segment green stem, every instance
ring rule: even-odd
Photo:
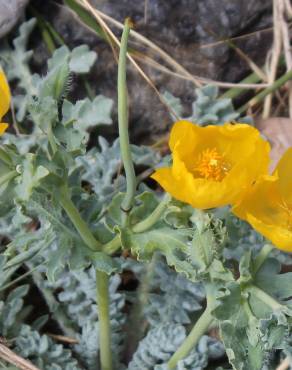
[[[26,272],[22,274],[18,277],[6,284],[7,285],[2,285],[0,288],[0,292],[1,292],[12,286],[18,282],[22,280],[31,274],[41,266],[43,265],[43,263],[38,265]]]
[[[248,291],[251,293],[252,293],[257,296],[260,300],[266,304],[274,310],[278,310],[283,308],[284,306],[264,291],[256,286],[252,285],[246,290]]]
[[[48,135],[48,140],[51,146],[51,147],[53,154],[54,155],[57,151],[58,150],[57,146],[53,133],[52,128],[50,128],[47,135]]]
[[[206,308],[195,324],[191,331],[185,340],[173,355],[170,359],[168,363],[168,369],[170,370],[176,368],[178,362],[187,356],[192,349],[197,345],[200,339],[208,329],[212,323],[214,319],[211,313],[214,306],[214,287],[210,284],[206,284],[205,287],[206,290],[207,304]]]
[[[254,106],[260,102],[268,95],[274,92],[292,78],[292,70],[290,70],[279,78],[273,84],[262,91],[244,105],[238,109],[238,112],[241,113],[245,112],[247,109]]]
[[[18,175],[17,171],[11,171],[0,177],[0,186],[1,186],[7,183]]]
[[[102,248],[105,253],[110,254],[110,255],[114,253],[118,250],[121,245],[120,235],[116,235],[112,240],[103,245],[103,248]]]
[[[160,218],[167,206],[171,198],[168,193],[166,193],[163,200],[161,202],[151,214],[146,218],[142,221],[137,224],[132,228],[133,232],[137,233],[141,233],[151,228]]]
[[[109,276],[105,273],[100,271],[96,271],[97,298],[99,317],[99,340],[100,348],[101,370],[112,370],[111,343],[109,308],[109,291],[108,287],[109,283]],[[60,190],[60,202],[65,211],[79,233],[81,237],[88,247],[94,251],[101,250],[102,246],[95,238],[87,225],[81,217],[79,212],[73,203],[69,195],[69,190],[67,186],[63,186]]]
[[[233,87],[225,92],[224,94],[220,95],[220,99],[228,98],[233,99],[240,95],[242,93],[246,92],[247,90],[243,88],[239,87]],[[241,84],[252,84],[261,81],[261,78],[254,72],[239,82],[239,86]],[[281,66],[285,65],[285,59],[282,55],[279,61],[279,66]]]
[[[246,89],[238,87],[233,87],[225,92],[224,94],[220,95],[220,99],[227,99],[225,98],[233,99],[235,98],[242,93],[247,91]],[[259,82],[262,79],[254,72],[239,82],[239,84],[250,84]]]
[[[69,195],[69,189],[65,186],[60,189],[60,203],[80,235],[82,239],[88,247],[94,251],[102,250],[102,246],[100,242],[96,240],[94,236],[86,223],[82,218],[79,212],[72,201]]]
[[[175,369],[178,361],[186,357],[189,353],[197,344],[199,340],[204,334],[207,330],[211,324],[213,320],[213,316],[211,315],[210,310],[207,305],[207,307],[194,326],[190,333],[186,339],[170,359],[168,363],[168,369]]]
[[[110,321],[109,310],[109,288],[108,290],[109,282],[109,276],[105,273],[100,271],[96,271],[97,300],[98,304],[99,316],[99,338],[100,354],[101,370],[112,370],[112,360],[111,337]]]
[[[13,165],[12,164],[12,161],[8,154],[7,155],[6,151],[1,148],[0,149],[0,159],[1,161],[9,166]]]
[[[146,231],[152,227],[160,218],[164,211],[171,198],[169,194],[165,194],[165,196],[161,203],[159,203],[159,204],[155,210],[145,219],[133,226],[132,230],[136,233],[141,233]],[[104,252],[111,255],[117,251],[121,245],[120,235],[117,235],[110,241],[103,245],[103,248],[102,248]]]
[[[256,318],[251,310],[250,306],[248,302],[248,300],[244,300],[243,305],[243,309],[244,307],[245,312],[247,315],[249,323],[251,324],[255,322]]]
[[[118,110],[119,132],[121,155],[125,171],[127,188],[125,197],[122,203],[122,210],[127,214],[131,209],[133,204],[136,188],[136,178],[131,154],[128,127],[128,111],[127,96],[126,73],[127,49],[128,38],[130,33],[131,23],[129,19],[126,19],[121,41],[118,70]]]
[[[255,259],[254,263],[254,267],[253,269],[255,274],[258,270],[259,270],[269,255],[273,249],[274,247],[270,244],[266,244],[261,250]]]

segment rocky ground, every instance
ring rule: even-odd
[[[129,15],[134,21],[136,30],[153,41],[167,52],[193,74],[227,82],[237,82],[249,73],[248,65],[227,43],[222,42],[216,45],[206,46],[233,37],[243,37],[236,40],[236,45],[253,60],[260,65],[264,63],[267,51],[271,47],[272,31],[256,32],[272,27],[272,0],[141,0],[137,1],[123,0],[95,0],[90,2],[100,10],[122,22]],[[110,47],[106,43],[80,24],[60,1],[52,0],[31,0],[30,5],[45,17],[63,37],[67,45],[72,47],[85,42],[98,53],[99,60],[91,77],[93,89],[116,100],[116,63]],[[155,136],[166,130],[171,122],[169,115],[153,91],[135,71],[130,69],[128,78],[131,109],[131,131],[136,140],[145,141],[145,137],[149,137],[149,132]],[[159,72],[144,64],[143,68],[152,79],[160,91],[167,90],[180,97],[189,107],[194,97],[194,83]],[[33,67],[38,70],[42,69],[49,55],[37,31],[32,41],[34,51]],[[13,12],[19,13],[20,7],[14,7],[17,2],[24,6],[25,0],[12,0],[10,8],[11,26],[17,18],[12,16]],[[3,9],[8,6],[6,1],[0,1],[0,28],[8,19],[3,20]],[[27,7],[27,16],[31,16],[31,8]]]

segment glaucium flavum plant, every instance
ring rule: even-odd
[[[220,357],[225,349],[230,366],[236,370],[260,370],[269,366],[278,354],[290,354],[292,277],[290,272],[282,273],[275,247],[290,252],[292,248],[292,207],[291,148],[286,152],[272,175],[268,173],[270,145],[251,125],[237,123],[201,126],[187,121],[176,122],[171,131],[169,144],[173,162],[169,167],[158,165],[152,176],[166,192],[162,196],[143,185],[138,186],[133,159],[147,154],[141,149],[132,147],[129,142],[126,76],[127,46],[132,22],[126,20],[122,36],[118,69],[118,112],[120,152],[126,179],[120,188],[125,191],[113,193],[113,186],[98,195],[98,186],[87,189],[80,180],[94,181],[101,174],[90,171],[102,153],[86,153],[84,142],[88,136],[82,128],[82,109],[92,108],[89,101],[72,104],[62,98],[62,82],[69,76],[72,63],[80,69],[78,54],[84,52],[95,58],[84,46],[71,53],[66,47],[59,49],[49,64],[49,81],[36,78],[32,90],[42,92],[26,104],[32,120],[41,128],[35,132],[42,138],[29,146],[26,153],[21,153],[13,143],[1,144],[0,154],[1,170],[1,201],[13,209],[13,215],[6,211],[16,231],[25,225],[24,232],[11,239],[0,260],[1,293],[31,273],[60,328],[69,336],[78,335],[78,344],[66,353],[62,346],[54,347],[52,340],[38,334],[43,318],[34,324],[34,329],[27,325],[17,326],[16,314],[23,307],[27,286],[16,288],[0,304],[0,315],[3,335],[17,338],[15,350],[45,369],[81,369],[120,370],[127,366],[129,370],[205,369],[208,365],[208,356]],[[118,274],[124,269],[132,270],[140,282],[139,299],[133,301],[133,313],[122,312],[126,299],[117,291],[120,280]],[[0,74],[0,119],[9,110],[10,91],[2,68]],[[122,349],[135,338],[132,359],[118,358]],[[17,268],[23,264],[31,270],[22,277],[10,280]],[[205,336],[210,328],[219,328],[219,341]],[[103,153],[109,152],[112,158],[116,143],[111,148],[100,139]],[[13,323],[1,316],[13,309]],[[131,326],[132,319],[134,330],[120,333],[124,325]],[[39,342],[46,343],[46,352],[37,348]],[[231,261],[226,250],[233,250],[236,257]],[[4,133],[8,125],[0,123],[0,133]],[[263,239],[250,228],[247,223],[268,239]],[[93,300],[96,283],[96,306]],[[55,354],[58,361],[51,366]],[[27,344],[32,337],[34,346]],[[243,251],[235,252],[244,245]]]

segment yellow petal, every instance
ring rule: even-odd
[[[10,105],[11,96],[9,86],[6,79],[5,75],[1,67],[0,68],[0,119],[6,114],[9,109]]]
[[[270,146],[265,140],[261,138],[259,132],[254,128],[245,124],[226,124],[222,126],[211,126],[201,127],[187,121],[179,121],[173,125],[171,132],[169,145],[173,155],[173,164],[171,168],[165,168],[157,170],[152,177],[167,191],[174,197],[180,200],[190,204],[194,207],[204,209],[222,206],[235,203],[240,198],[243,191],[248,187],[262,174],[268,172]],[[228,168],[226,176],[221,180],[209,178],[203,178],[201,174],[196,173],[196,164],[202,157],[203,151],[215,149],[219,151],[221,156],[227,164]]]
[[[280,191],[283,197],[287,203],[292,204],[292,148],[289,148],[284,154],[280,160],[274,172],[274,173],[279,179],[279,183]]]
[[[283,201],[280,191],[279,182],[277,176],[264,176],[252,187],[245,194],[240,203],[234,206],[232,210],[235,215],[251,224],[253,228],[270,240],[277,248],[287,251],[292,251],[292,213]]]
[[[6,130],[8,128],[8,124],[6,123],[0,123],[0,136],[3,135],[3,134]]]

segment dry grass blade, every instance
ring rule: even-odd
[[[80,342],[77,339],[68,337],[66,336],[53,334],[47,333],[48,336],[59,342],[60,342],[68,344],[77,344]]]
[[[269,82],[271,83],[275,80],[281,54],[284,54],[284,58],[286,63],[286,67],[288,72],[292,70],[292,58],[291,51],[290,36],[289,32],[290,24],[285,19],[291,17],[292,13],[291,5],[285,0],[274,0],[273,5],[274,34],[274,40],[273,47],[271,51],[269,71]],[[272,100],[272,96],[270,94],[265,100],[264,106],[263,117],[268,117],[270,113]],[[292,117],[292,84],[289,80],[286,85],[288,89],[289,116]]]
[[[268,68],[268,81],[271,85],[275,80],[282,48],[281,47],[282,43],[281,20],[281,14],[283,11],[283,0],[273,0],[273,11],[274,33],[274,37],[273,46],[269,56],[270,62]],[[272,99],[272,93],[265,98],[263,112],[262,117],[266,118],[270,115]]]
[[[292,61],[291,48],[290,41],[289,26],[285,19],[285,17],[283,13],[282,15],[281,23],[282,29],[283,44],[285,59],[287,68],[287,72],[288,71],[292,69]],[[287,83],[289,94],[288,92],[289,113],[290,118],[292,118],[292,85],[291,81]],[[283,3],[283,11],[287,10],[286,11],[288,14],[289,9]]]
[[[223,88],[238,87],[249,89],[254,89],[267,87],[268,84],[239,84],[223,82],[210,79],[202,77],[195,75],[193,75],[171,57],[159,47],[154,43],[139,33],[133,30],[131,33],[132,37],[146,45],[153,51],[157,53],[167,64],[173,68],[176,72],[173,71],[157,62],[151,58],[143,56],[143,60],[141,57],[141,53],[135,53],[134,55],[135,59],[139,59],[139,60],[148,64],[155,68],[164,72],[185,80],[192,81],[197,87],[201,87],[204,84],[212,84]],[[106,20],[111,23],[118,28],[122,29],[124,25],[120,22],[100,11],[95,8],[95,12],[99,14],[100,17]],[[266,77],[262,71],[258,72],[261,76],[262,79],[266,79]],[[224,43],[227,41],[223,41]]]
[[[148,1],[150,0],[144,0],[144,24],[147,24],[148,18],[148,4],[149,6]]]
[[[278,370],[288,370],[290,367],[290,359],[288,357],[275,369]]]
[[[256,36],[262,33],[271,32],[273,31],[273,27],[269,27],[264,29],[252,32],[240,36],[230,37],[232,38],[227,38],[217,41],[205,44],[199,45],[197,46],[201,49],[220,46],[220,45],[224,44],[229,41],[234,41],[246,39],[251,37]]]
[[[151,50],[156,52],[161,58],[175,70],[183,75],[187,77],[198,87],[202,86],[198,79],[189,72],[180,64],[175,60],[167,53],[157,45],[150,40],[134,30],[131,32],[131,36],[150,48]],[[106,20],[114,25],[121,30],[123,28],[123,24],[102,12],[97,9],[94,9],[95,13],[99,15],[101,18]],[[86,0],[82,0],[82,2],[87,3],[89,2]]]
[[[86,0],[78,0],[78,3],[84,6],[95,18],[102,28],[109,36],[115,44],[119,47],[120,47],[120,42],[118,39],[108,26],[100,16],[98,11],[90,5],[88,1]],[[129,53],[127,53],[127,56],[129,60],[136,69],[145,80],[152,88],[156,93],[162,103],[171,114],[172,115],[177,119],[179,119],[176,114],[166,103],[164,99],[152,81],[140,67]]]
[[[162,72],[170,75],[174,77],[189,81],[191,80],[186,76],[180,74],[171,70],[157,62],[153,59],[144,54],[137,52],[132,53],[133,57],[141,62]],[[199,81],[205,84],[212,84],[224,88],[230,88],[234,87],[246,89],[253,89],[264,88],[270,85],[266,83],[261,84],[245,83],[239,84],[241,83],[231,83],[218,81],[196,76]]]
[[[288,17],[288,18],[292,18],[292,6],[290,0],[286,0],[284,1],[286,9],[286,10]]]
[[[0,358],[9,363],[16,366],[17,367],[22,370],[41,370],[33,365],[33,364],[19,356],[12,351],[7,347],[1,343],[0,344]]]
[[[238,47],[234,44],[232,42],[232,46],[230,43],[230,45],[237,53],[248,65],[252,71],[258,75],[263,81],[268,82],[268,79],[266,75],[259,66],[257,66],[255,62],[245,53]]]

